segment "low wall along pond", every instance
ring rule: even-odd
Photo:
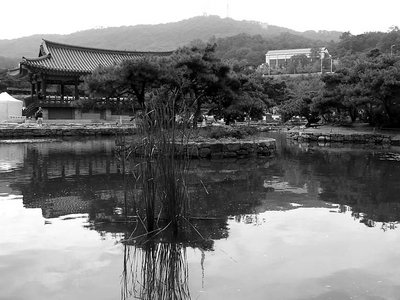
[[[257,157],[265,157],[274,156],[276,149],[276,144],[275,139],[268,139],[249,141],[240,140],[228,141],[215,140],[198,142],[192,141],[185,145],[178,146],[184,151],[186,147],[191,158],[234,158]],[[135,135],[136,129],[131,127],[90,126],[64,126],[42,127],[34,127],[28,128],[24,127],[4,128],[0,128],[0,139],[15,138],[19,139],[34,138],[58,138],[74,136],[105,136],[128,135]]]
[[[398,145],[398,140],[391,136],[383,134],[365,133],[338,134],[331,133],[331,134],[324,133],[310,132],[300,132],[290,132],[286,133],[287,137],[301,142],[307,142],[330,143],[341,143],[364,144],[389,145]]]
[[[224,142],[220,141],[202,142],[189,142],[187,146],[189,155],[193,158],[233,158],[256,157],[269,157],[274,155],[276,150],[276,144],[274,139],[262,139],[264,140],[250,141],[236,141]]]

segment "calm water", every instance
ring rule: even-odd
[[[194,221],[194,225],[207,242],[201,241],[197,234],[184,243],[153,243],[144,247],[126,246],[118,241],[131,234],[132,228],[123,224],[106,222],[109,218],[119,214],[123,201],[123,183],[119,165],[114,158],[114,140],[85,140],[0,144],[0,299],[157,299],[153,293],[163,294],[165,299],[170,299],[173,291],[178,299],[400,299],[400,231],[398,225],[400,218],[400,152],[394,149],[343,149],[292,144],[280,140],[278,154],[273,159],[226,161],[195,161],[190,176],[191,208],[195,215],[212,219]]]

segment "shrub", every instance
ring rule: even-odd
[[[257,129],[253,127],[244,126],[240,127],[220,126],[214,126],[206,128],[199,134],[205,137],[216,139],[230,138],[241,139],[242,139],[255,134],[257,131]]]

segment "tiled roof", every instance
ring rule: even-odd
[[[145,56],[166,56],[171,54],[173,52],[148,52],[126,51],[100,49],[94,48],[75,46],[43,40],[43,41],[40,47],[39,58],[23,58],[21,65],[29,68],[52,71],[59,72],[64,72],[82,74],[88,74],[94,71],[97,67],[102,66],[106,67],[121,63],[122,61],[130,59],[136,59]]]

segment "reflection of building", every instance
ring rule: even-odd
[[[303,55],[311,60],[316,59],[323,59],[330,56],[327,48],[324,47],[320,48],[311,48],[295,49],[275,50],[271,50],[266,53],[266,64],[272,69],[277,69],[281,67],[286,66],[288,62],[293,56],[298,56]]]
[[[141,57],[170,55],[172,52],[142,52],[110,50],[91,48],[62,44],[44,40],[40,48],[38,58],[24,58],[20,64],[19,74],[28,75],[31,86],[31,102],[27,108],[27,114],[34,112],[38,106],[44,107],[44,118],[53,119],[78,119],[82,118],[80,111],[76,106],[76,102],[81,96],[78,87],[82,80],[82,76],[90,74],[98,67],[108,67],[119,64],[125,60],[133,60]],[[55,92],[49,93],[52,89],[51,85],[57,87]],[[111,101],[117,102],[121,99],[107,99]]]

